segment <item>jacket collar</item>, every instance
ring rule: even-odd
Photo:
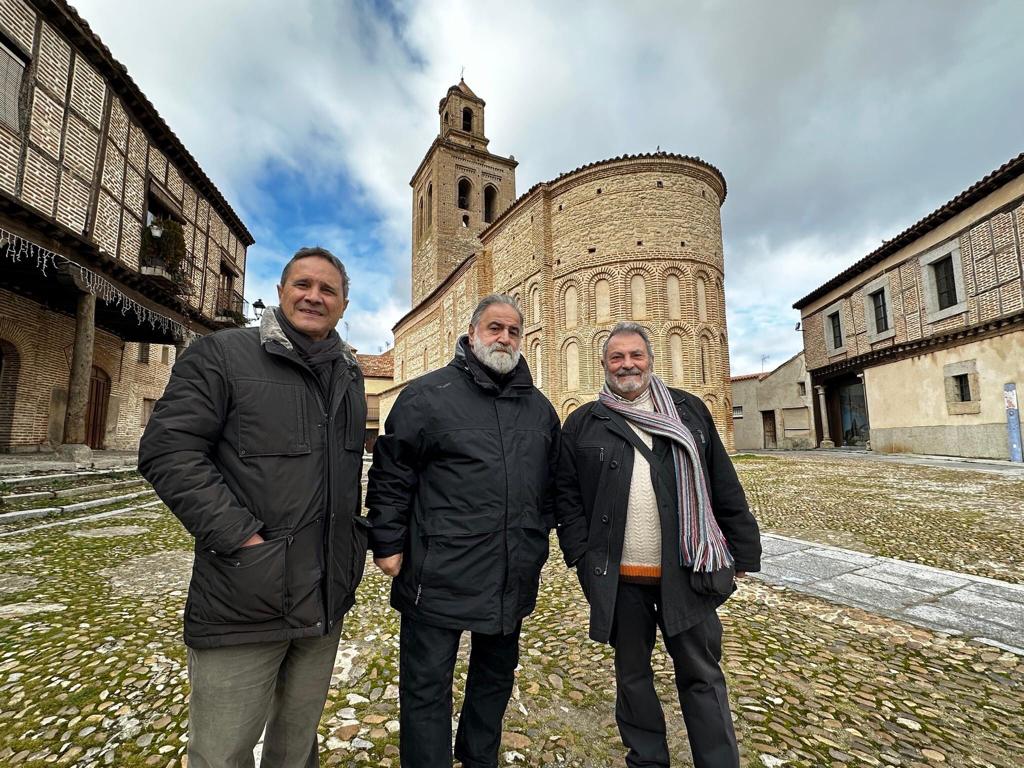
[[[467,374],[477,386],[486,391],[497,394],[519,394],[533,387],[533,380],[524,356],[521,353],[519,361],[510,378],[501,390],[483,369],[481,364],[473,355],[469,354],[469,346],[468,335],[465,334],[459,337],[453,358],[449,364]]]
[[[262,316],[259,329],[261,344],[270,352],[274,344],[279,345],[287,352],[289,357],[293,357],[301,363],[301,359],[293,344],[284,331],[276,315],[276,307],[268,306]],[[342,358],[346,365],[355,365],[356,361],[353,348],[341,339]]]

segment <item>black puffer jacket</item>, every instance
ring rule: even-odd
[[[540,570],[547,558],[549,534],[553,521],[553,484],[560,426],[553,407],[534,385],[525,361],[521,359],[509,382],[501,390],[466,350],[466,337],[461,338],[454,359],[445,367],[416,379],[403,390],[386,421],[386,433],[376,441],[367,494],[372,548],[378,557],[404,552],[402,568],[392,585],[391,602],[401,613],[430,624],[491,634],[508,633],[535,607]]]
[[[574,566],[590,604],[590,638],[608,643],[612,627],[635,451],[627,422],[596,400],[582,406],[569,416],[563,428],[558,476],[558,538],[567,563]],[[670,389],[675,407],[699,446],[701,468],[708,481],[712,511],[726,539],[738,571],[759,571],[761,548],[758,524],[749,510],[743,490],[706,405],[697,397],[682,390]],[[653,450],[656,465],[650,468],[662,529],[661,603],[665,634],[671,636],[697,624],[726,599],[699,594],[690,588],[689,573],[679,565],[679,525],[674,463],[669,441],[655,436]]]
[[[260,328],[224,331],[196,340],[176,364],[164,395],[157,404],[140,444],[139,468],[161,498],[195,538],[195,558],[185,615],[185,642],[194,649],[320,635],[330,631],[352,604],[365,562],[367,521],[360,517],[360,484],[366,408],[362,376],[349,349],[335,365],[330,413],[325,413],[323,398],[313,373],[302,361],[282,331],[273,311],[265,312]],[[258,531],[266,543],[240,549],[240,545]]]

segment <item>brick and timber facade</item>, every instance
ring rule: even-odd
[[[394,387],[381,395],[383,418],[406,381],[448,362],[478,300],[494,290],[515,295],[526,318],[522,348],[535,379],[563,418],[579,405],[594,398],[604,382],[599,357],[601,343],[616,322],[632,318],[650,329],[655,352],[655,370],[669,385],[682,387],[704,398],[728,447],[732,450],[731,399],[724,293],[724,262],[720,210],[726,194],[725,179],[716,168],[697,158],[665,153],[621,157],[588,165],[537,185],[515,200],[514,161],[486,152],[482,101],[462,82],[441,101],[442,129],[413,178],[413,309],[395,325]],[[445,133],[455,114],[466,130],[457,143]],[[472,124],[462,122],[466,109],[473,112]],[[421,192],[427,214],[419,215]]]
[[[6,71],[0,121],[0,451],[48,450],[70,442],[97,448],[135,449],[153,403],[163,391],[176,354],[192,338],[241,321],[246,249],[254,240],[235,212],[128,75],[76,11],[61,0],[0,0],[0,63]]]
[[[1005,391],[1007,386],[1024,387],[1024,281],[1022,275],[1024,220],[1024,153],[1011,160],[793,305],[801,312],[806,365],[815,387],[815,423],[823,446],[869,444],[874,450],[1006,459],[1011,457]]]

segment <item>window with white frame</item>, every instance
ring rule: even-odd
[[[842,299],[827,308],[823,311],[825,344],[829,356],[846,352],[845,338],[846,334]]]
[[[734,405],[732,411],[733,419],[743,419],[743,405]]]
[[[919,258],[921,271],[921,282],[927,322],[933,323],[967,311],[967,307],[965,285],[962,272],[960,247],[957,241],[951,241],[924,254]]]
[[[893,313],[891,297],[890,278],[888,274],[884,274],[866,285],[863,290],[864,312],[868,340],[872,343],[895,337],[895,329],[893,325]]]

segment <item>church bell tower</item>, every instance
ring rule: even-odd
[[[485,102],[472,91],[463,79],[449,88],[438,109],[440,124],[439,132],[412,178],[412,302],[415,307],[440,284],[460,264],[481,247],[478,237],[515,199],[515,160],[492,154],[487,147],[489,142],[484,132]]]

